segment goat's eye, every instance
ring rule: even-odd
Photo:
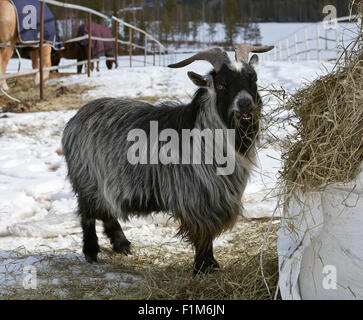
[[[221,84],[220,84],[218,85],[217,86],[217,90],[224,90],[225,88],[225,86]]]

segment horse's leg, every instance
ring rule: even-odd
[[[43,66],[46,68],[51,67],[51,53],[52,47],[50,46],[45,46],[43,49]],[[44,71],[44,76],[45,84],[49,83],[48,82],[50,71],[48,70],[49,71]]]
[[[5,58],[4,60],[5,54],[5,49],[7,48],[0,48],[0,76],[3,75],[5,75],[6,71],[6,66],[4,62]],[[9,88],[7,84],[5,79],[1,79],[3,80],[0,80],[0,88],[3,90],[8,91],[9,89]]]
[[[43,68],[50,67],[51,65],[51,47],[49,46],[44,46],[43,49]],[[32,65],[33,69],[37,69],[40,67],[39,48],[30,50],[30,56],[32,61]],[[40,74],[41,73],[37,72],[34,78],[34,81],[35,85],[39,85],[40,81]],[[48,78],[49,80],[49,71],[44,71],[43,75],[46,85]]]
[[[99,65],[99,61],[97,61],[97,66],[96,69],[98,73],[100,70]]]
[[[80,74],[82,73],[83,64],[79,64],[81,65],[77,65],[77,73]],[[77,63],[78,63],[83,60],[79,57],[77,57]]]
[[[5,76],[7,66],[11,57],[12,57],[14,50],[14,48],[12,47],[6,47],[5,49],[4,47],[0,55],[1,56],[3,56],[0,58],[1,60],[1,74],[4,74]],[[6,82],[6,80],[3,80],[3,84],[2,82],[1,85],[2,89],[6,91],[10,89],[9,88]]]
[[[32,65],[33,69],[38,69],[40,65],[39,53],[39,49],[37,48],[35,49],[31,49],[29,52],[30,57],[32,61]],[[38,71],[35,75],[34,80],[35,85],[39,85],[40,81],[40,75]]]
[[[10,45],[14,45],[17,40],[17,33],[16,14],[15,10],[10,2],[6,1],[0,1],[0,10],[1,14],[0,23],[0,43]],[[0,48],[0,75],[5,75],[7,65],[13,53],[13,47],[7,47],[3,48]],[[6,80],[0,80],[0,86],[4,91],[9,89],[7,85]]]

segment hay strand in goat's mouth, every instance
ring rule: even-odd
[[[307,87],[296,92],[287,103],[287,109],[292,111],[297,120],[293,125],[297,131],[288,138],[282,157],[284,164],[281,175],[287,190],[284,190],[290,194],[293,189],[298,188],[305,191],[315,188],[322,189],[330,184],[340,182],[344,183],[352,180],[356,177],[363,159],[363,52],[360,47],[348,57],[344,57],[344,66],[336,67],[333,72],[316,80]],[[354,46],[358,47],[362,39],[362,33],[360,33]]]

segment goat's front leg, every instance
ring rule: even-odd
[[[194,269],[193,273],[195,275],[199,273],[203,273],[214,272],[216,268],[218,270],[219,266],[218,262],[214,259],[213,252],[213,240],[210,240],[203,243],[195,244],[196,255],[195,256]]]

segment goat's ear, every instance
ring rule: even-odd
[[[249,63],[257,72],[258,67],[259,59],[257,55],[255,53],[251,58],[249,62]]]
[[[188,72],[187,74],[190,79],[196,86],[201,87],[206,87],[208,86],[208,82],[206,78],[196,73],[192,72]]]

